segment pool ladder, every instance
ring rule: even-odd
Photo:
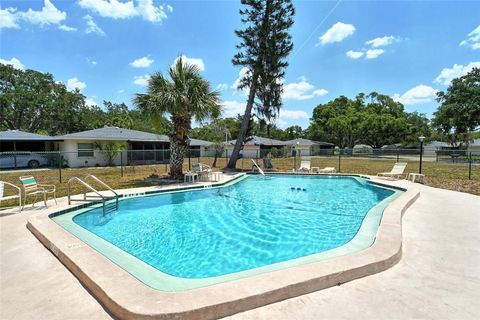
[[[70,205],[72,201],[87,201],[89,197],[91,201],[102,202],[103,212],[104,215],[118,210],[118,195],[112,188],[102,181],[93,175],[89,174],[83,180],[78,177],[73,177],[69,179],[67,183],[68,199],[68,204]],[[83,199],[73,199],[71,196],[71,185],[73,182],[77,182],[81,184],[84,188]],[[85,180],[92,180],[106,188],[113,193],[113,196],[108,197],[103,195],[89,184]],[[87,195],[87,190],[89,190],[96,195]],[[109,203],[108,200],[112,200],[110,199],[115,199],[115,201]]]

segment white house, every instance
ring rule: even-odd
[[[300,138],[287,141],[284,141],[267,138],[256,136],[250,136],[244,144],[244,147],[241,153],[245,158],[261,158],[269,154],[273,148],[288,148],[288,155],[292,155],[292,150],[297,150],[301,156],[308,156],[321,154],[320,149],[330,149],[334,148],[334,144],[316,141]],[[229,156],[233,150],[236,140],[231,140],[227,146]]]
[[[61,151],[67,165],[71,167],[92,166],[103,166],[107,164],[107,159],[98,146],[105,143],[116,143],[120,142],[125,143],[126,147],[124,151],[113,159],[115,165],[149,164],[167,162],[170,156],[170,142],[168,136],[128,129],[115,127],[104,127],[102,128],[74,133],[56,137],[57,140],[63,140],[54,143],[55,150]],[[213,143],[204,140],[190,139],[191,156],[202,156],[207,153],[206,148]]]
[[[300,156],[310,156],[317,155],[326,154],[325,149],[334,149],[334,144],[326,142],[317,141],[301,138],[290,140],[285,142],[290,148],[291,150],[295,149]]]

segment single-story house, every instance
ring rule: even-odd
[[[470,143],[467,149],[469,151],[476,155],[480,154],[480,139],[476,139],[471,143]]]
[[[331,143],[315,141],[301,138],[285,141],[278,140],[256,136],[250,136],[244,144],[244,147],[241,153],[245,158],[260,158],[269,154],[273,148],[287,148],[287,154],[291,156],[294,149],[302,156],[310,156],[323,153],[319,149],[333,149],[335,145]],[[227,145],[228,154],[230,155],[233,150],[236,140],[230,140]]]
[[[325,154],[325,151],[322,152],[321,150],[328,149],[334,149],[335,145],[332,143],[317,141],[301,138],[290,140],[285,142],[290,148],[290,155],[294,146],[298,156],[298,154],[302,156],[311,156],[316,155]]]
[[[104,143],[109,143],[122,142],[126,144],[126,150],[113,159],[115,165],[126,164],[137,164],[160,163],[168,162],[170,157],[170,141],[168,136],[117,127],[107,127],[69,134],[57,137],[57,138],[63,140],[55,143],[55,150],[61,151],[64,157],[66,164],[71,167],[106,165],[107,161],[105,157],[98,146]],[[207,153],[206,148],[213,143],[210,142],[191,138],[190,143],[191,156],[202,156]]]
[[[260,158],[266,156],[270,152],[272,148],[282,148],[287,146],[287,142],[283,141],[267,138],[256,136],[251,136],[247,138],[241,153],[244,158]],[[228,156],[230,156],[232,152],[236,142],[236,140],[229,140],[226,148]]]

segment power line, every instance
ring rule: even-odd
[[[338,0],[336,3],[329,12],[320,22],[314,29],[307,38],[293,54],[292,57],[292,59],[296,56],[307,43],[311,38],[323,24],[335,10],[341,2],[343,0]]]

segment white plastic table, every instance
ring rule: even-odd
[[[223,172],[211,172],[212,178],[215,181],[220,181],[223,176]]]
[[[189,172],[184,175],[184,183],[191,182],[191,183],[195,183],[195,178],[196,178],[198,182],[198,175],[197,173]]]
[[[424,174],[414,173],[409,173],[408,178],[408,180],[414,183],[418,181],[419,182],[424,183],[425,176]]]

